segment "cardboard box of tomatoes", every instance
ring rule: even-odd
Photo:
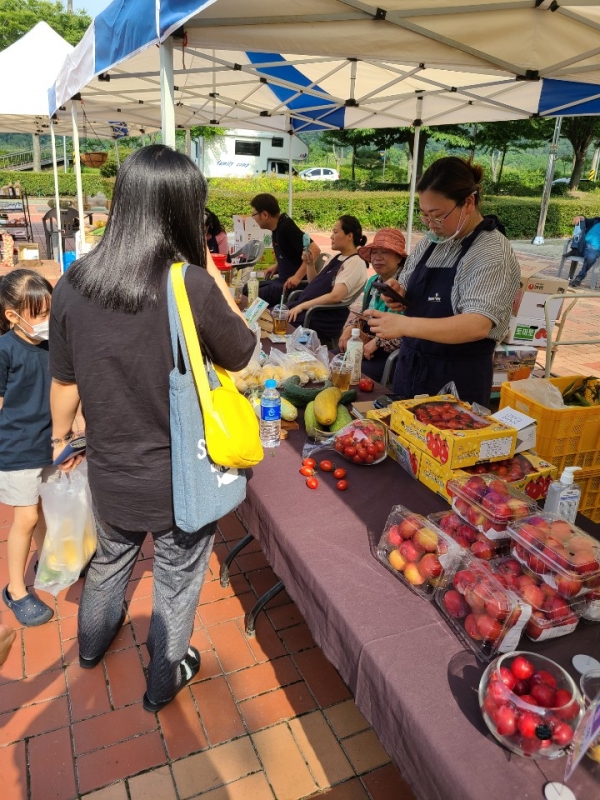
[[[517,439],[517,430],[488,417],[484,417],[474,413],[469,405],[458,400],[452,395],[436,396],[395,402],[391,404],[391,429],[435,461],[449,469],[456,469],[473,465],[481,461],[498,461],[513,457]]]
[[[429,455],[423,454],[419,462],[419,480],[429,488],[450,502],[450,497],[447,491],[447,484],[450,479],[475,474],[494,474],[514,488],[524,492],[535,501],[546,497],[549,484],[557,475],[557,468],[530,451],[525,451],[503,461],[493,462],[482,462],[467,468],[455,470],[441,464]]]

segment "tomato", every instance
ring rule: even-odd
[[[361,378],[358,384],[359,390],[365,392],[369,392],[373,391],[374,387],[374,381],[370,378]]]
[[[340,479],[345,478],[346,474],[346,470],[342,468],[338,468],[334,471],[333,475],[336,480]]]
[[[374,462],[375,458],[375,456],[371,454],[368,454],[365,458],[365,463],[370,464],[371,464]]]
[[[363,460],[364,460],[368,453],[367,448],[363,446],[358,446],[357,449],[357,455]]]
[[[316,466],[316,462],[314,459],[310,458],[304,458],[302,462],[302,466],[307,467],[313,468]]]
[[[356,456],[356,448],[351,446],[345,447],[344,454],[347,458],[352,458]]]
[[[371,444],[369,444],[366,449],[367,449],[367,454],[373,456],[377,455],[377,449],[375,445]]]
[[[357,454],[352,459],[353,462],[357,464],[362,464],[363,462],[363,458]]]
[[[339,453],[343,453],[345,449],[345,448],[341,441],[339,441],[335,443],[335,450]]]
[[[314,475],[315,471],[309,466],[304,466],[299,470],[302,475],[306,477],[310,477]]]
[[[383,441],[376,441],[374,445],[378,453],[382,453],[385,452],[385,445]]]
[[[327,460],[324,460],[319,463],[319,469],[323,471],[324,472],[331,472],[333,469],[333,465],[331,461]]]
[[[319,484],[317,478],[313,477],[308,477],[306,481],[306,484],[308,488],[314,490],[318,488]]]
[[[336,488],[340,491],[345,491],[348,487],[348,482],[345,480],[339,480],[336,485]]]

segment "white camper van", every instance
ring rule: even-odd
[[[287,175],[289,166],[289,134],[247,130],[232,130],[221,136],[208,140],[201,138],[193,142],[192,156],[206,177],[248,177],[273,172],[279,175]],[[296,161],[305,161],[308,155],[308,147],[297,136],[292,136],[292,159]]]

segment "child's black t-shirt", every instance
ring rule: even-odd
[[[50,381],[48,343],[32,344],[19,337],[13,330],[0,337],[0,396],[3,400],[0,416],[0,471],[10,471],[37,468],[50,465],[52,461],[51,436],[51,420],[49,399]]]

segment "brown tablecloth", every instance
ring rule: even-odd
[[[253,470],[246,501],[238,511],[247,529],[259,540],[269,562],[304,615],[314,637],[352,691],[359,706],[417,796],[423,800],[500,800],[543,799],[543,784],[564,777],[565,760],[535,762],[512,755],[496,743],[487,730],[478,707],[477,688],[483,669],[473,654],[466,652],[431,602],[418,597],[375,560],[369,551],[369,533],[381,533],[391,507],[399,503],[423,514],[447,508],[445,501],[414,480],[390,458],[376,466],[359,466],[343,462],[336,452],[325,456],[348,469],[349,490],[339,493],[331,475],[319,475],[319,490],[309,491],[299,471],[305,434],[295,430]],[[571,656],[582,651],[600,657],[600,625],[580,625],[575,634],[540,645],[523,638],[520,649],[538,651],[556,659],[578,677],[570,667]],[[600,767],[586,757],[569,784],[580,800],[600,796]],[[599,537],[600,527],[580,517],[585,528]]]

